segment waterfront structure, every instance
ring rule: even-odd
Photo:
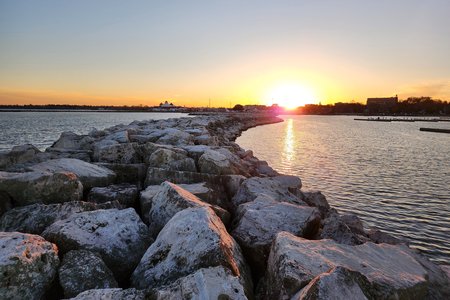
[[[173,104],[174,103],[170,103],[167,101],[163,102],[165,103],[160,103],[159,106],[161,108],[165,108],[169,109],[172,108],[176,108],[178,107]]]
[[[386,113],[391,112],[394,107],[398,104],[398,96],[396,95],[395,97],[375,98],[367,98],[367,109],[369,113]]]

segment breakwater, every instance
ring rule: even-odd
[[[79,297],[77,299],[107,297],[117,299],[128,297],[146,298],[252,299],[307,299],[315,295],[320,299],[327,299],[331,290],[337,298],[354,295],[370,299],[391,298],[445,298],[448,294],[448,279],[443,269],[429,261],[400,241],[376,230],[366,231],[358,217],[336,213],[320,192],[302,190],[301,178],[277,173],[267,163],[256,158],[250,150],[246,151],[233,142],[242,131],[252,127],[282,121],[270,115],[237,114],[136,122],[82,135],[65,133],[44,153],[29,145],[19,147],[0,155],[0,191],[2,215],[0,219],[0,240],[5,254],[0,262],[1,298]],[[26,279],[19,274],[31,274]]]

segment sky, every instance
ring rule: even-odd
[[[75,1],[37,1],[0,0],[0,104],[79,104],[102,105],[156,105],[165,100],[184,106],[217,106],[228,107],[237,104],[272,104],[289,100],[296,104],[346,102],[364,102],[369,97],[397,96],[404,98],[411,96],[430,96],[450,101],[450,0],[320,0],[236,1],[232,0],[150,1],[79,0]]]

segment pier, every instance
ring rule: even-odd
[[[450,133],[450,129],[446,129],[434,128],[420,128],[420,131],[434,132],[441,133]]]
[[[364,121],[385,122],[450,122],[450,119],[438,118],[434,118],[406,117],[402,118],[396,117],[370,117],[368,118],[354,118],[354,120],[359,121]]]

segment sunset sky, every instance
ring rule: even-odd
[[[287,100],[295,104],[346,101],[365,102],[366,97],[389,96],[431,96],[450,101],[450,0],[390,0],[250,1],[211,1],[102,1],[96,0],[60,1],[0,1],[0,104],[32,104],[155,105],[166,99],[185,106],[207,106],[210,98],[212,106],[228,106],[236,104],[270,104]]]

